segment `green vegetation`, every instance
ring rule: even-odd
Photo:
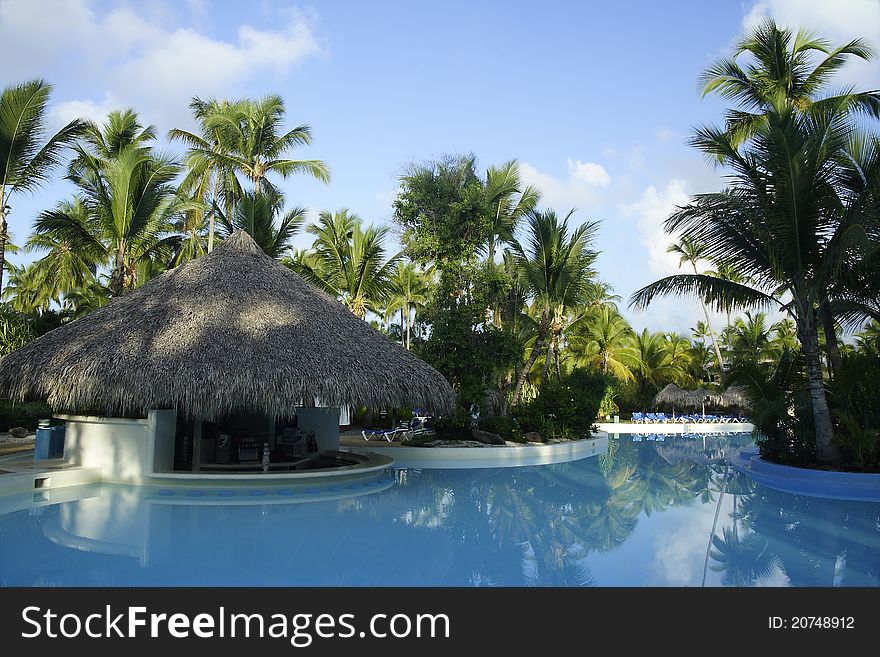
[[[246,230],[262,249],[444,373],[459,395],[456,410],[437,424],[449,436],[469,437],[476,405],[481,428],[514,440],[535,431],[543,438],[584,436],[597,417],[651,409],[655,395],[670,382],[685,388],[739,386],[764,437],[760,446],[767,457],[781,462],[871,470],[880,467],[880,410],[877,406],[880,298],[880,143],[873,121],[880,116],[880,93],[856,91],[827,95],[834,73],[849,58],[871,59],[873,52],[859,40],[837,48],[808,33],[795,34],[766,22],[745,35],[733,57],[712,65],[701,78],[703,90],[732,102],[724,125],[698,127],[691,143],[728,175],[725,190],[695,196],[665,222],[683,271],[636,291],[629,303],[642,308],[661,296],[687,294],[701,301],[704,317],[685,335],[633,327],[617,306],[621,299],[595,269],[600,221],[568,209],[542,207],[540,190],[524,184],[516,159],[483,168],[473,154],[453,154],[407,165],[401,173],[390,226],[369,223],[348,209],[322,210],[311,224],[305,208],[288,205],[276,181],[299,173],[329,183],[329,168],[320,160],[291,158],[294,151],[312,143],[309,125],[289,127],[282,98],[191,100],[197,131],[170,130],[169,139],[187,148],[180,161],[159,153],[155,126],[142,126],[134,110],[112,112],[101,125],[77,120],[47,141],[42,134],[50,87],[37,80],[5,89],[0,110],[0,152],[7,164],[0,181],[0,261],[8,245],[5,198],[39,186],[68,151],[67,175],[76,193],[38,215],[23,249],[38,256],[29,266],[4,265],[9,277],[0,318],[0,348],[4,354],[49,329],[93,310],[167,270],[206,254],[236,229]],[[312,240],[309,248],[293,248],[293,238],[302,233]],[[380,409],[365,409],[360,416],[369,424]],[[721,311],[727,323],[714,322],[709,310]],[[387,409],[386,417],[404,417],[404,410]]]

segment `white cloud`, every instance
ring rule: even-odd
[[[570,177],[591,185],[606,187],[610,184],[611,180],[610,176],[602,165],[591,162],[584,162],[567,158],[568,173]]]
[[[84,118],[100,124],[104,122],[110,111],[124,108],[125,104],[119,101],[114,95],[107,93],[102,101],[97,102],[90,100],[74,100],[57,103],[50,107],[47,120],[49,132],[53,133],[71,121],[77,118]]]
[[[564,213],[573,208],[583,209],[595,207],[607,194],[598,190],[611,185],[611,177],[601,164],[570,159],[566,160],[568,177],[561,179],[557,178],[551,174],[545,173],[526,162],[520,162],[520,174],[524,183],[538,188],[542,193],[542,205]]]
[[[665,232],[663,224],[677,206],[686,204],[690,198],[689,184],[685,181],[680,179],[671,179],[661,191],[652,185],[645,190],[639,200],[630,204],[624,204],[621,209],[624,216],[632,216],[636,218],[641,241],[648,253],[648,269],[653,276],[658,277],[677,273],[679,269],[678,256],[667,252],[668,246],[673,242],[673,238]]]
[[[743,26],[747,28],[753,26],[766,17],[773,17],[778,24],[795,29],[803,28],[814,31],[820,36],[830,40],[837,46],[857,38],[866,39],[873,47],[880,48],[880,2],[876,0],[835,0],[831,2],[822,2],[814,0],[763,0],[754,4],[743,20]],[[880,85],[880,67],[875,60],[871,62],[851,59],[837,75],[835,81],[841,85],[854,85],[863,89],[873,89]]]
[[[98,80],[107,96],[137,107],[151,121],[166,120],[182,118],[187,114],[187,102],[192,95],[234,95],[250,82],[256,72],[269,72],[282,78],[295,66],[322,50],[312,28],[312,17],[292,10],[276,13],[278,19],[271,29],[261,29],[242,23],[233,39],[218,38],[189,27],[169,24],[162,13],[148,13],[122,7],[98,16],[85,0],[58,2],[50,0],[3,0],[0,4],[0,40],[4,45],[4,67],[11,77],[19,79],[42,74],[63,64],[67,70],[66,83],[93,87]],[[80,98],[76,102],[102,105],[93,98]]]

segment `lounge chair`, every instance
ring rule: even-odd
[[[633,412],[632,415],[632,421],[635,423],[641,423],[645,422],[645,418],[643,413],[639,412]]]
[[[389,442],[392,442],[396,437],[402,433],[401,426],[393,429],[363,430],[361,432],[365,441],[368,441],[374,438],[384,439]]]

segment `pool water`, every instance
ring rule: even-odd
[[[613,435],[605,454],[559,465],[482,469],[402,469],[385,475],[386,480],[351,488],[336,484],[325,489],[183,490],[105,485],[53,491],[0,516],[0,585],[12,586],[340,585],[467,586],[880,586],[880,504],[794,496],[758,485],[726,465],[724,457],[753,442],[748,434],[709,437],[665,436],[663,441]]]

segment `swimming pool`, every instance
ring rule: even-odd
[[[554,586],[876,586],[880,585],[880,504],[801,497],[762,487],[725,464],[724,454],[753,443],[749,434],[710,437],[666,435],[662,441],[612,435],[606,454],[562,464],[511,468],[399,470],[354,491],[339,485],[325,489],[260,488],[233,490],[165,489],[109,485],[59,489],[0,516],[0,584],[7,586],[359,585]]]

